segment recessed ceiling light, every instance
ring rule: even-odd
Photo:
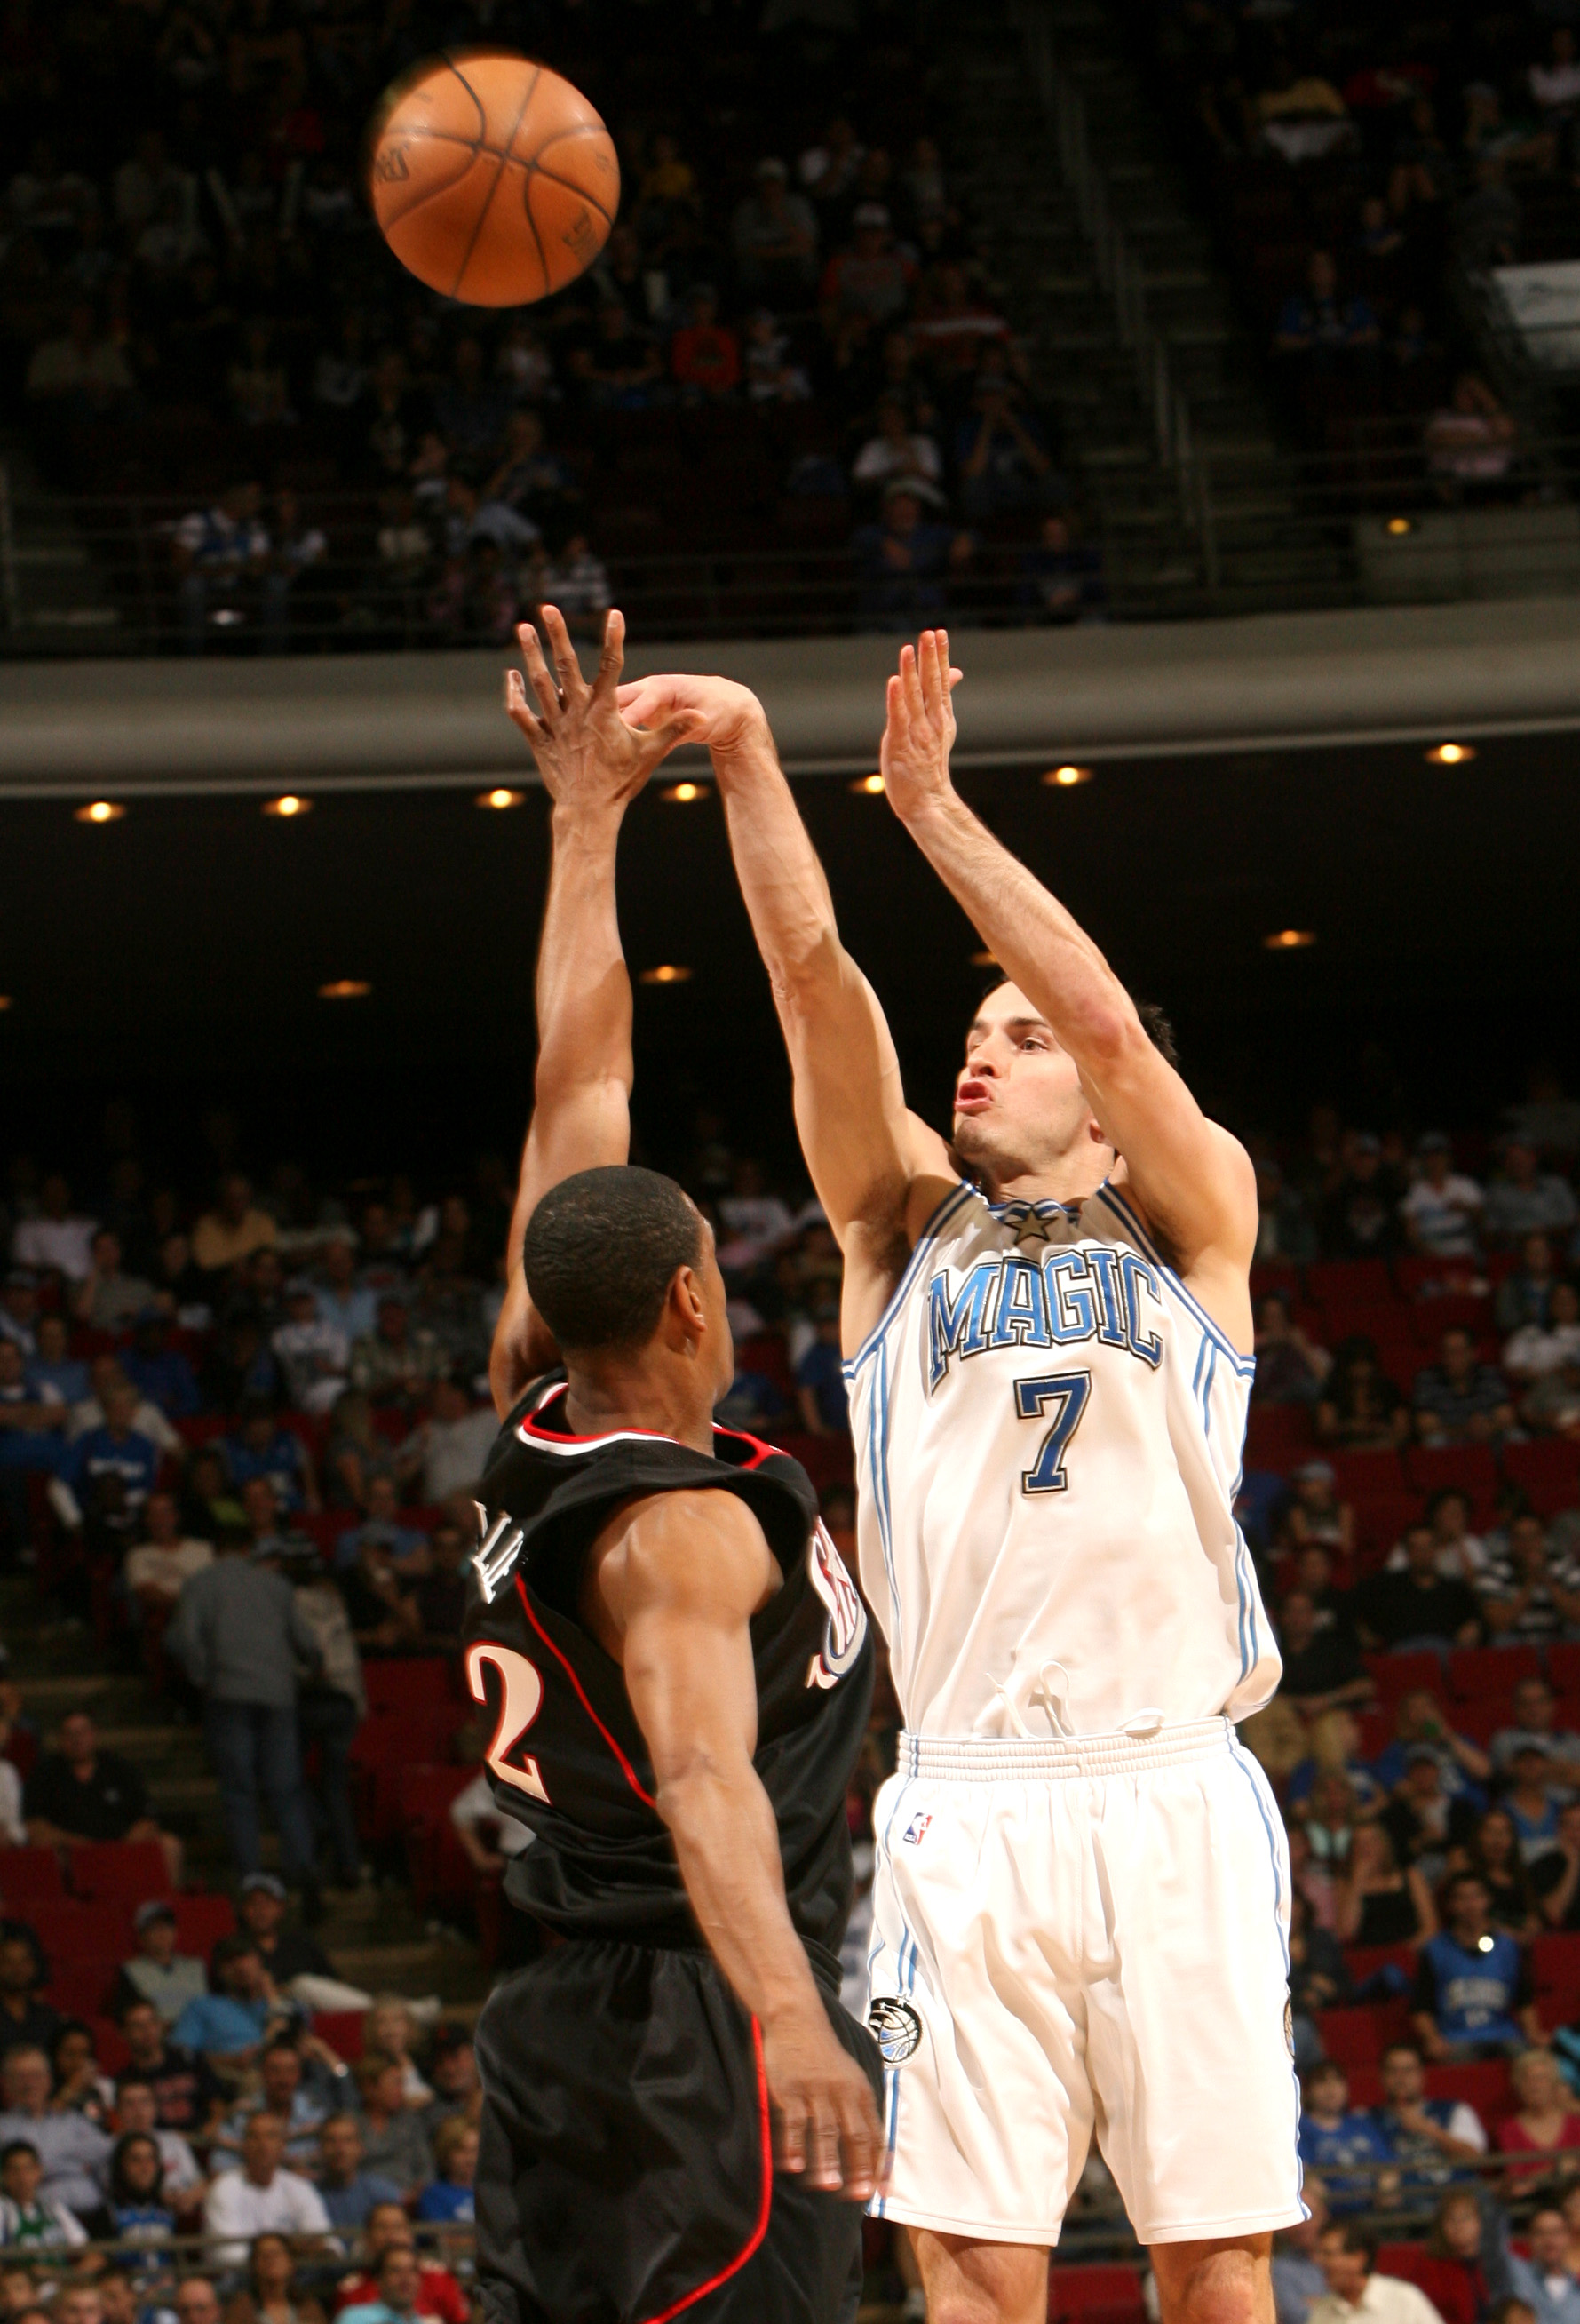
[[[640,972],[639,981],[646,985],[671,985],[684,982],[690,980],[694,973],[689,966],[672,964],[664,964]]]
[[[313,805],[311,799],[297,794],[287,793],[264,801],[262,811],[268,815],[284,819],[291,819],[311,813]]]
[[[885,779],[881,772],[876,772],[855,779],[849,786],[850,792],[858,796],[882,796],[886,789]]]
[[[1465,763],[1474,759],[1476,752],[1474,746],[1447,741],[1426,752],[1428,762],[1447,766],[1452,766]]]
[[[75,820],[96,825],[107,824],[124,817],[126,811],[124,803],[100,798],[75,809]]]
[[[1093,770],[1089,767],[1066,763],[1050,770],[1041,779],[1044,784],[1051,787],[1071,788],[1092,780]]]
[[[352,1000],[369,996],[372,989],[370,982],[352,979],[342,979],[326,982],[318,988],[319,997],[329,1000]]]
[[[1415,529],[1414,521],[1406,516],[1396,515],[1386,520],[1385,530],[1388,534],[1397,537],[1410,535]]]
[[[517,807],[525,803],[525,791],[501,786],[491,788],[476,795],[475,803],[479,807],[496,810],[504,810]]]
[[[1275,951],[1289,951],[1311,947],[1317,941],[1316,934],[1311,930],[1289,927],[1271,933],[1263,938],[1263,948]]]
[[[0,1012],[4,1012],[12,1009],[14,1005],[14,997],[8,994],[0,994]]]
[[[709,786],[689,779],[675,782],[663,791],[662,797],[667,803],[690,804],[708,797]]]

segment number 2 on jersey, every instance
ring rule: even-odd
[[[1041,1420],[1052,1410],[1052,1420],[1033,1467],[1023,1473],[1022,1489],[1028,1494],[1061,1492],[1067,1489],[1068,1476],[1063,1464],[1065,1453],[1077,1430],[1090,1395],[1091,1373],[1083,1371],[1018,1380],[1015,1383],[1015,1407],[1020,1419]]]
[[[486,1765],[499,1780],[547,1804],[549,1801],[535,1758],[526,1755],[519,1767],[510,1765],[507,1755],[515,1748],[537,1717],[543,1700],[543,1684],[538,1671],[523,1655],[490,1643],[478,1641],[468,1649],[465,1665],[470,1692],[476,1702],[486,1702],[483,1667],[491,1665],[498,1671],[501,1683],[501,1702],[497,1724],[485,1755]]]

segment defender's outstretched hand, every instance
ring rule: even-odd
[[[551,675],[535,629],[526,622],[517,629],[534,702],[519,670],[506,673],[506,712],[528,742],[547,790],[557,805],[624,807],[639,791],[655,768],[681,742],[692,738],[692,720],[684,711],[640,730],[621,717],[618,698],[623,659],[624,616],[615,608],[607,614],[600,669],[591,687],[584,681],[565,621],[557,609],[545,604],[540,614],[556,668]]]
[[[950,793],[949,759],[957,731],[951,695],[964,673],[950,666],[947,632],[923,631],[915,650],[908,644],[902,648],[898,675],[888,679],[886,696],[887,718],[880,752],[880,767],[889,804],[904,820]]]
[[[723,678],[677,673],[656,675],[618,687],[617,696],[621,715],[638,732],[645,731],[654,721],[691,720],[687,741],[726,753],[741,743],[756,729],[767,730],[761,704],[749,688]]]

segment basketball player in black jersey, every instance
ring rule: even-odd
[[[854,2316],[860,2279],[859,2205],[875,2190],[879,2151],[875,2044],[838,2006],[838,1950],[850,1896],[844,1794],[867,1720],[873,1653],[863,1609],[820,1524],[810,1480],[786,1455],[711,1421],[734,1367],[724,1290],[709,1228],[674,1182],[628,1166],[631,1001],[614,917],[614,851],[623,809],[682,730],[634,736],[617,714],[620,622],[611,614],[598,681],[585,687],[559,616],[545,609],[554,675],[529,629],[520,633],[536,706],[513,673],[508,701],[554,799],[554,855],[537,984],[541,1048],[492,1375],[505,1422],[484,1477],[478,1584],[466,1625],[467,1681],[495,1722],[486,1757],[498,1804],[535,1835],[507,1877],[509,1895],[551,1938],[544,1958],[495,1989],[477,2036],[485,2094],[476,2204],[480,2283],[491,2324],[833,2324]]]

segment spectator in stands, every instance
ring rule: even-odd
[[[423,2272],[410,2245],[396,2242],[386,2247],[376,2266],[374,2300],[344,2306],[337,2312],[351,2324],[422,2324]]]
[[[1052,462],[1043,433],[1033,416],[1016,407],[1020,400],[1012,382],[989,380],[976,389],[969,412],[959,422],[953,449],[962,511],[969,523],[984,524],[1040,506],[1057,494]]]
[[[1490,2207],[1484,2211],[1484,2198],[1471,2188],[1452,2189],[1440,2198],[1424,2255],[1414,2263],[1418,2283],[1447,2324],[1478,2324],[1476,2319],[1492,2315],[1494,2288],[1502,2273],[1501,2216]]]
[[[1548,1747],[1543,1738],[1529,1738],[1517,1748],[1511,1764],[1511,1779],[1501,1803],[1514,1827],[1521,1858],[1528,1867],[1558,1845],[1560,1808],[1564,1794],[1551,1783],[1552,1765]]]
[[[355,1887],[363,1875],[362,1855],[350,1794],[350,1750],[368,1707],[359,1654],[340,1580],[324,1570],[314,1545],[285,1543],[276,1562],[291,1584],[298,1614],[314,1639],[320,1657],[318,1674],[298,1687],[297,1711],[299,1752],[304,1770],[316,1762],[315,1772],[305,1776],[315,1822],[330,1845],[333,1879],[343,1887]]]
[[[425,2129],[432,2141],[443,2122],[462,2118],[476,2127],[480,2122],[482,2093],[472,2036],[462,2025],[440,2025],[432,2043],[428,2074],[436,2094],[420,2111]]]
[[[41,2194],[42,2168],[37,2145],[29,2140],[13,2136],[0,2149],[0,2247],[19,2247],[41,2255],[78,2250],[89,2241],[87,2232],[76,2214],[60,2197]]]
[[[1571,1356],[1550,1370],[1544,1372],[1521,1399],[1519,1415],[1526,1427],[1538,1435],[1551,1434],[1572,1439],[1580,1434],[1580,1356]]]
[[[1496,1367],[1478,1360],[1474,1335],[1464,1326],[1455,1325],[1444,1332],[1439,1342],[1439,1361],[1418,1372],[1412,1397],[1416,1434],[1422,1443],[1436,1444],[1494,1442],[1514,1425],[1514,1413],[1508,1388]]]
[[[1337,1473],[1329,1462],[1315,1459],[1302,1463],[1292,1472],[1291,1497],[1282,1518],[1281,1530],[1288,1545],[1298,1552],[1315,1543],[1325,1548],[1334,1559],[1348,1558],[1355,1547],[1354,1508],[1337,1498]]]
[[[851,467],[852,484],[877,496],[892,480],[916,480],[936,489],[942,485],[942,461],[936,443],[931,436],[914,427],[904,397],[887,393],[879,398],[877,409],[877,432],[861,447]]]
[[[216,2135],[210,2156],[237,2156],[243,2148],[247,2126],[261,2113],[271,2118],[280,2133],[282,2159],[289,2168],[310,2175],[319,2155],[319,2135],[329,2111],[304,2085],[303,2059],[294,2039],[288,2034],[276,2034],[266,2042],[260,2061],[257,2089],[240,2099]]]
[[[10,1341],[24,1353],[26,1386],[32,1396],[50,1395],[69,1407],[87,1399],[91,1393],[90,1371],[86,1360],[71,1358],[66,1320],[56,1313],[38,1317],[34,1353],[28,1355],[21,1333],[12,1333]],[[5,1309],[0,1305],[0,1337],[7,1336],[3,1329],[7,1320]],[[25,1278],[31,1298],[32,1277]]]
[[[355,2114],[339,2113],[326,2116],[319,2132],[319,2163],[316,2181],[328,2217],[336,2230],[363,2230],[376,2206],[400,2203],[400,2191],[390,2178],[365,2170],[361,2126]]]
[[[1374,313],[1363,298],[1340,296],[1337,266],[1330,252],[1317,250],[1308,261],[1304,290],[1291,293],[1280,310],[1273,338],[1274,352],[1300,366],[1302,386],[1312,381],[1327,382],[1357,363],[1374,358],[1382,334]]]
[[[415,1578],[427,1568],[427,1537],[419,1529],[401,1523],[399,1491],[392,1476],[374,1476],[369,1482],[366,1499],[366,1515],[362,1524],[343,1533],[335,1543],[335,1563],[341,1572],[349,1573],[369,1550],[381,1554],[402,1580]]]
[[[1474,1874],[1461,1873],[1446,1882],[1439,1903],[1445,1925],[1421,1950],[1411,1999],[1412,2023],[1424,2055],[1432,2062],[1507,2054],[1547,2043],[1534,2005],[1529,1969],[1518,1941],[1493,1930],[1491,1898],[1484,1883]]]
[[[285,1286],[286,1321],[273,1332],[270,1343],[285,1377],[290,1399],[296,1408],[315,1414],[328,1412],[346,1385],[349,1368],[349,1345],[343,1333],[319,1313],[319,1296],[306,1277],[296,1277]]]
[[[1291,2029],[1297,2069],[1302,2073],[1322,2058],[1322,2046],[1317,2021],[1323,2010],[1339,2004],[1350,1995],[1350,1982],[1338,1941],[1330,1931],[1317,1924],[1306,1895],[1298,1886],[1292,1893],[1290,1938]],[[1303,1832],[1292,1835],[1297,1843],[1304,1841]]]
[[[259,1870],[245,1877],[239,1886],[238,1926],[257,1950],[272,1985],[283,1992],[299,1976],[333,1977],[333,1968],[322,1947],[308,1929],[284,1926],[289,1895],[284,1883],[275,1874]]]
[[[1380,1824],[1362,1824],[1356,1831],[1347,1863],[1336,1881],[1336,1933],[1343,1943],[1365,1946],[1419,1945],[1436,1933],[1437,1917],[1428,1886],[1419,1869],[1413,1864],[1401,1869],[1392,1836]]]
[[[0,2061],[0,2148],[14,2141],[31,2145],[41,2172],[37,2190],[44,2198],[62,2203],[80,2218],[90,2217],[101,2203],[103,2173],[112,2150],[112,2141],[84,2116],[71,2109],[58,2112],[52,2107],[51,2063],[41,2049],[13,2048]]]
[[[1372,2111],[1372,2118],[1395,2163],[1412,2166],[1403,2185],[1417,2188],[1442,2175],[1434,2166],[1448,2162],[1473,2160],[1487,2152],[1487,2134],[1474,2108],[1463,2100],[1427,2097],[1425,2068],[1419,2052],[1409,2043],[1393,2043],[1383,2052],[1379,2066],[1384,2098]]]
[[[795,309],[805,305],[816,283],[817,219],[809,201],[788,189],[788,172],[783,161],[769,156],[758,162],[755,174],[755,193],[737,208],[730,231],[738,282],[748,298],[765,300],[776,308]]]
[[[1502,1350],[1502,1369],[1523,1388],[1580,1360],[1580,1293],[1573,1283],[1558,1279],[1551,1285],[1545,1323],[1527,1323],[1511,1335]]]
[[[243,1174],[232,1172],[221,1179],[215,1207],[199,1217],[191,1238],[191,1254],[196,1266],[212,1277],[238,1265],[262,1247],[273,1245],[278,1231],[275,1219],[254,1203],[252,1185]]]
[[[1551,1238],[1539,1232],[1525,1236],[1520,1246],[1520,1264],[1498,1287],[1494,1300],[1494,1317],[1499,1331],[1512,1335],[1527,1326],[1543,1327],[1547,1322],[1549,1297],[1557,1277]]]
[[[1386,2165],[1391,2159],[1388,2147],[1368,2112],[1351,2107],[1348,2079],[1342,2066],[1334,2061],[1320,2061],[1304,2076],[1298,2144],[1302,2165],[1320,2172],[1330,2210],[1337,2216],[1372,2209],[1376,2195],[1379,2173],[1361,2174],[1355,2165]]]
[[[1425,1646],[1438,1650],[1477,1643],[1481,1631],[1480,1609],[1474,1592],[1465,1583],[1442,1575],[1437,1568],[1438,1541],[1430,1526],[1423,1522],[1409,1528],[1405,1536],[1406,1565],[1403,1571],[1384,1571],[1372,1576],[1355,1591],[1355,1619],[1363,1644],[1374,1650],[1406,1651]]]
[[[1567,1182],[1555,1172],[1543,1172],[1538,1149],[1523,1139],[1511,1138],[1503,1144],[1501,1172],[1488,1188],[1484,1222],[1489,1238],[1500,1248],[1513,1248],[1536,1231],[1563,1238],[1574,1228],[1577,1215],[1575,1194]]]
[[[418,2115],[405,2102],[406,2067],[402,2061],[381,2051],[366,2051],[354,2070],[363,2117],[365,2163],[371,2172],[390,2178],[402,2189],[402,2201],[410,2202],[433,2173],[432,2156]]]
[[[1580,1801],[1571,1795],[1559,1809],[1556,1842],[1549,1849],[1533,1858],[1529,1867],[1529,1881],[1539,1901],[1543,1918],[1548,1926],[1572,1931],[1580,1930]]]
[[[1534,1516],[1520,1516],[1510,1524],[1506,1554],[1489,1556],[1479,1582],[1484,1619],[1494,1644],[1539,1641],[1574,1630],[1580,1623],[1580,1569],[1573,1560],[1551,1554],[1543,1521]]]
[[[1484,1201],[1483,1191],[1474,1179],[1452,1169],[1452,1142],[1440,1131],[1422,1136],[1416,1149],[1419,1174],[1399,1207],[1412,1250],[1437,1258],[1470,1258],[1477,1254],[1476,1229]]]
[[[1512,2294],[1529,2306],[1538,2324],[1580,2324],[1580,2282],[1570,2260],[1568,2231],[1563,2211],[1545,2206],[1533,2213],[1525,2230],[1529,2257],[1511,2254],[1507,2266]]]
[[[357,1281],[354,1234],[346,1227],[326,1237],[319,1264],[319,1281],[315,1294],[319,1318],[331,1325],[350,1346],[374,1330],[377,1322],[378,1293]]]
[[[1580,2116],[1556,2059],[1547,2048],[1533,2048],[1512,2059],[1510,2072],[1517,2103],[1516,2110],[1497,2124],[1494,2135],[1499,2153],[1511,2155],[1546,2154],[1580,2148]],[[1508,2183],[1511,2193],[1522,2188],[1528,2190],[1545,2175],[1542,2165],[1510,2172]]]
[[[185,1581],[214,1562],[210,1542],[182,1534],[180,1507],[174,1494],[157,1490],[148,1495],[142,1512],[142,1539],[128,1554],[124,1575],[130,1597],[146,1615],[164,1618],[172,1611]]]
[[[210,1991],[188,2003],[172,2031],[177,2048],[202,2056],[221,2081],[234,2084],[258,2062],[271,2028],[287,2007],[277,1997],[255,1944],[242,1932],[218,1940],[210,1959]]]
[[[1410,1757],[1425,1753],[1439,1768],[1444,1792],[1452,1800],[1464,1800],[1478,1815],[1485,1807],[1484,1787],[1493,1771],[1488,1755],[1467,1738],[1456,1733],[1448,1726],[1436,1695],[1429,1689],[1413,1689],[1400,1698],[1395,1712],[1393,1738],[1373,1763],[1373,1775],[1390,1793],[1404,1779]]]
[[[1314,1412],[1315,1426],[1318,1441],[1348,1451],[1395,1448],[1409,1441],[1410,1424],[1409,1409],[1397,1386],[1382,1373],[1373,1342],[1360,1334],[1341,1342]]]
[[[259,2235],[253,2244],[244,2287],[232,2297],[224,2310],[224,2324],[324,2324],[324,2310],[317,2299],[304,2292],[299,2281],[294,2250],[289,2235],[269,2232]]]
[[[1518,1682],[1510,1699],[1511,1724],[1494,1732],[1490,1750],[1494,1771],[1504,1777],[1510,1773],[1516,1752],[1526,1740],[1535,1738],[1548,1746],[1555,1782],[1561,1777],[1569,1789],[1580,1792],[1580,1733],[1557,1724],[1557,1700],[1547,1679],[1532,1674]]]
[[[168,2243],[177,2231],[176,2210],[164,2188],[164,2168],[160,2144],[152,2135],[124,2130],[115,2144],[108,2167],[106,2209],[121,2244],[115,2256],[120,2265],[147,2275],[161,2266],[159,2246]]]
[[[373,1405],[408,1408],[422,1398],[445,1368],[444,1352],[436,1336],[425,1327],[411,1329],[409,1305],[404,1296],[390,1293],[379,1298],[375,1331],[353,1342],[350,1372],[353,1387],[370,1397]]]
[[[169,1419],[188,1418],[198,1411],[200,1400],[197,1381],[186,1354],[169,1344],[169,1321],[162,1308],[152,1302],[140,1309],[134,1317],[132,1341],[120,1355],[121,1369],[142,1401],[154,1405]]]
[[[120,1238],[108,1227],[99,1227],[91,1240],[89,1272],[71,1290],[70,1309],[78,1323],[95,1330],[113,1333],[124,1329],[152,1296],[152,1285],[123,1270]]]
[[[41,1957],[34,1937],[18,1925],[0,1937],[0,2058],[19,2048],[36,2048],[51,2055],[62,2022],[59,2012],[39,1997],[44,1980]]]
[[[377,2273],[385,2253],[395,2246],[413,2251],[415,2232],[402,2205],[378,2205],[369,2218],[364,2234],[365,2263],[362,2270],[340,2280],[335,2295],[336,2315],[343,2317],[349,2309],[375,2301],[380,2294]],[[418,2263],[417,2305],[421,2316],[437,2318],[440,2324],[470,2324],[470,2304],[455,2277],[446,2269]]]
[[[481,1771],[452,1802],[448,1812],[461,1847],[476,1871],[487,1878],[501,1875],[508,1862],[533,1844],[533,1835],[524,1824],[500,1812],[486,1772]]]
[[[11,1254],[15,1268],[37,1275],[59,1274],[69,1285],[86,1278],[91,1268],[91,1239],[96,1222],[74,1211],[69,1183],[60,1172],[47,1173],[40,1185],[36,1211],[18,1223],[13,1235]]]
[[[926,515],[918,485],[900,483],[885,489],[880,522],[859,528],[851,541],[861,580],[864,610],[875,627],[910,630],[916,621],[939,618],[945,610],[946,578],[969,563],[974,549],[971,536]]]
[[[1438,1543],[1437,1561],[1438,1572],[1477,1587],[1488,1568],[1490,1554],[1485,1541],[1469,1528],[1474,1508],[1469,1497],[1456,1487],[1443,1487],[1429,1498],[1425,1513]],[[1402,1542],[1395,1545],[1385,1562],[1389,1570],[1402,1571],[1409,1561]]]
[[[436,1526],[430,1541],[430,1571],[418,1580],[411,1594],[420,1640],[426,1649],[449,1652],[458,1648],[467,1602],[469,1550],[475,1540],[475,1522],[464,1535],[458,1525],[445,1523]]]
[[[174,1908],[161,1900],[151,1900],[137,1907],[133,1924],[139,1945],[135,1955],[120,1965],[111,2008],[117,2014],[135,1998],[152,2002],[164,2025],[173,2027],[188,2002],[207,1991],[207,1971],[201,1959],[178,1952],[178,1923]]]
[[[719,297],[712,284],[694,284],[687,300],[688,321],[675,331],[670,343],[670,371],[684,403],[703,403],[732,397],[740,381],[740,348],[736,331],[719,321]]]
[[[1288,1806],[1298,1811],[1309,1797],[1321,1775],[1342,1773],[1352,1785],[1360,1813],[1373,1817],[1382,1805],[1380,1790],[1360,1757],[1360,1729],[1350,1711],[1342,1708],[1327,1711],[1313,1720],[1308,1738],[1309,1752],[1291,1772],[1286,1793]]]
[[[12,1267],[0,1283],[0,1337],[17,1346],[31,1367],[42,1356],[38,1332],[44,1319],[39,1314],[36,1276],[31,1268]],[[83,1383],[71,1393],[62,1385],[59,1391],[62,1400],[69,1404],[87,1393],[86,1365],[75,1369],[72,1378]],[[59,1358],[65,1358],[67,1342],[65,1323],[60,1318]]]
[[[74,1711],[62,1719],[57,1733],[57,1748],[39,1757],[23,1788],[30,1841],[38,1846],[68,1846],[79,1841],[155,1843],[162,1849],[171,1886],[181,1886],[181,1847],[177,1838],[161,1831],[147,1812],[147,1791],[141,1771],[124,1756],[101,1751],[92,1719],[85,1712]]]
[[[200,2209],[207,2183],[187,2139],[179,2132],[160,2126],[158,2095],[152,2083],[131,2070],[122,2075],[116,2086],[115,2116],[123,2136],[135,2133],[153,2140],[162,2166],[164,2195],[179,2218]]]
[[[1274,2239],[1272,2274],[1276,2324],[1306,2324],[1312,2305],[1326,2293],[1326,2279],[1315,2257],[1318,2239],[1328,2219],[1326,2194],[1320,2181],[1308,2172],[1303,2177],[1301,2192],[1307,2216],[1300,2224],[1281,2231]]]
[[[1540,1925],[1532,1867],[1528,1867],[1520,1851],[1516,1826],[1503,1807],[1493,1807],[1482,1817],[1468,1845],[1456,1846],[1451,1856],[1455,1869],[1472,1872],[1483,1880],[1491,1900],[1493,1927],[1524,1941],[1536,1934]]]
[[[1278,1628],[1284,1668],[1281,1690],[1311,1717],[1331,1708],[1366,1703],[1374,1691],[1352,1633],[1334,1624],[1319,1628],[1313,1601],[1305,1591],[1290,1591],[1278,1605]]]
[[[278,2124],[271,2115],[259,2113],[248,2123],[243,2140],[241,2168],[224,2172],[209,2187],[204,2207],[205,2231],[218,2246],[214,2257],[222,2268],[235,2269],[245,2264],[249,2240],[262,2234],[317,2237],[328,2235],[330,2223],[318,2193],[308,2180],[283,2167],[283,2139]]]
[[[1257,1370],[1252,1396],[1260,1404],[1314,1405],[1332,1366],[1331,1355],[1310,1341],[1303,1330],[1292,1323],[1290,1296],[1281,1290],[1266,1294],[1258,1304],[1254,1345]]]
[[[178,2324],[221,2324],[221,2310],[217,2294],[211,2281],[207,2276],[192,2276],[179,2282],[175,2290],[174,2305]]]
[[[73,1412],[73,1438],[59,1463],[58,1476],[80,1516],[95,1509],[106,1482],[118,1489],[117,1499],[129,1527],[157,1481],[161,1457],[158,1438],[137,1425],[144,1418],[137,1394],[115,1366],[103,1374],[101,1421],[78,1428],[80,1412]]]
[[[1405,1189],[1404,1173],[1384,1157],[1382,1140],[1371,1132],[1348,1132],[1342,1140],[1342,1167],[1327,1194],[1322,1214],[1322,1240],[1326,1256],[1331,1259],[1364,1259],[1386,1255],[1397,1247],[1397,1210]]]
[[[289,1516],[303,1510],[316,1514],[320,1506],[312,1461],[301,1438],[290,1428],[277,1424],[271,1404],[261,1398],[248,1398],[240,1408],[234,1431],[225,1440],[225,1451],[233,1487],[240,1491],[254,1477],[263,1477],[271,1483],[279,1512]]]
[[[432,2140],[436,2177],[425,2187],[418,2199],[414,2217],[420,2222],[470,2225],[474,2219],[473,2185],[478,2158],[479,2135],[476,2127],[457,2116],[441,2124]]]
[[[464,1387],[453,1375],[444,1374],[434,1384],[428,1415],[400,1449],[401,1466],[409,1471],[421,1468],[423,1499],[429,1507],[438,1507],[458,1493],[470,1495],[480,1480],[499,1425],[491,1406],[475,1406]]]
[[[124,2080],[135,2078],[146,2083],[154,2094],[159,2128],[200,2139],[206,2136],[224,2101],[224,2087],[200,2053],[187,2051],[170,2041],[153,2005],[137,2000],[123,2007],[118,2021],[131,2057]]]
[[[232,1860],[243,1877],[260,1868],[259,1796],[267,1799],[280,1833],[286,1877],[301,1884],[306,1910],[317,1911],[312,1832],[301,1776],[296,1720],[297,1666],[317,1669],[318,1649],[282,1576],[251,1563],[246,1537],[226,1533],[221,1536],[217,1561],[185,1583],[167,1643],[204,1699],[205,1742],[219,1784]]]
[[[93,2030],[81,2020],[67,2018],[57,2034],[51,2062],[54,2089],[53,2106],[57,2111],[70,2107],[102,2127],[107,2125],[114,2112],[114,2085],[101,2071],[95,2051]]]
[[[1469,1821],[1469,1803],[1449,1798],[1437,1752],[1429,1748],[1412,1748],[1406,1756],[1405,1772],[1383,1811],[1381,1821],[1388,1831],[1401,1861],[1415,1867],[1433,1884],[1442,1876],[1452,1838]]]

